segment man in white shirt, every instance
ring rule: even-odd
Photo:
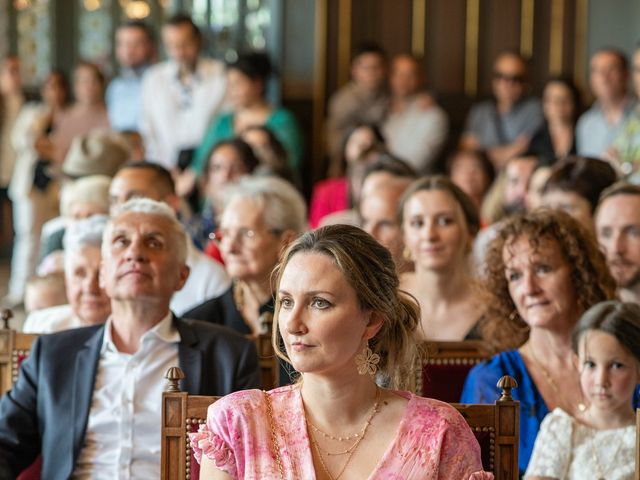
[[[40,454],[42,461],[42,479],[147,479],[160,477],[161,394],[163,390],[163,375],[169,367],[178,365],[187,373],[182,388],[192,394],[224,395],[237,390],[257,387],[259,383],[258,362],[254,343],[224,327],[176,318],[169,311],[171,295],[184,286],[190,271],[186,263],[187,244],[185,234],[173,211],[165,204],[148,199],[133,199],[115,210],[105,231],[102,248],[101,282],[111,300],[112,314],[104,325],[70,330],[40,337],[35,342],[30,355],[22,364],[20,375],[12,390],[0,400],[0,478],[14,478]]]
[[[211,120],[219,111],[224,99],[226,87],[225,69],[221,62],[200,56],[201,42],[201,35],[198,29],[188,16],[176,15],[167,21],[162,30],[162,37],[168,60],[152,67],[146,72],[142,87],[142,106],[140,130],[144,139],[147,158],[173,172],[185,169],[190,153],[198,146]]]
[[[159,165],[146,162],[133,162],[123,166],[116,174],[111,183],[109,194],[112,207],[120,205],[132,198],[140,197],[147,198],[166,203],[177,213],[180,209],[180,199],[175,192],[175,187],[170,173]],[[217,262],[206,256],[189,241],[187,248],[187,264],[191,271],[184,289],[175,293],[171,301],[171,310],[179,316],[209,299],[222,295],[231,286],[231,280],[222,266]]]
[[[67,329],[104,323],[111,312],[110,301],[99,282],[102,237],[108,219],[107,215],[93,215],[93,216],[70,223],[65,232],[63,241],[64,249],[64,269],[66,292],[68,304],[43,309],[33,312],[26,318],[23,331],[29,333],[51,333]]]
[[[393,58],[390,77],[390,98],[388,114],[382,126],[387,145],[391,153],[406,161],[417,171],[421,173],[434,172],[436,159],[447,139],[448,131],[448,119],[446,113],[431,99],[430,104],[426,105],[426,100],[431,98],[421,92],[423,85],[423,75],[419,61],[410,54],[401,54]]]

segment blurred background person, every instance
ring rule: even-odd
[[[532,211],[542,206],[542,197],[545,184],[552,172],[552,167],[538,164],[530,178],[525,201],[527,211]]]
[[[493,224],[510,215],[524,211],[526,208],[526,196],[530,179],[539,162],[538,157],[529,155],[523,155],[514,157],[508,160],[501,175],[495,180],[490,190],[486,195],[481,210],[481,217],[489,224]]]
[[[82,61],[77,64],[73,72],[73,87],[74,101],[70,107],[60,112],[51,138],[54,148],[54,161],[56,166],[60,167],[63,163],[73,141],[77,136],[86,134],[95,129],[108,129],[110,125],[104,99],[105,79],[103,73],[97,65]]]
[[[53,160],[53,147],[50,137],[58,120],[61,111],[66,107],[70,94],[67,79],[61,71],[52,71],[46,78],[41,88],[41,100],[24,105],[14,125],[11,138],[16,157],[15,167],[9,187],[9,195],[13,203],[13,214],[14,240],[11,264],[11,275],[9,281],[8,295],[4,302],[8,307],[18,305],[22,301],[27,279],[35,274],[39,255],[41,234],[44,223],[58,215],[59,209],[59,185],[47,168]]]
[[[431,99],[431,105],[425,105],[425,94],[421,93],[424,85],[424,74],[417,58],[408,54],[400,54],[392,59],[389,79],[390,95],[388,113],[382,125],[382,130],[390,152],[409,163],[415,170],[421,173],[433,173],[436,159],[447,139],[448,131],[448,119],[446,113]]]
[[[615,298],[615,285],[593,235],[577,221],[564,212],[542,209],[528,213],[521,213],[505,220],[496,237],[489,245],[482,271],[486,310],[480,329],[486,345],[498,353],[490,359],[474,367],[467,377],[461,399],[462,403],[493,403],[501,396],[496,384],[503,375],[514,376],[519,386],[512,395],[520,404],[519,467],[521,474],[526,470],[540,425],[546,414],[558,406],[574,416],[585,407],[571,345],[571,333],[581,314],[596,303]]]
[[[447,159],[446,170],[447,174],[453,183],[463,190],[473,202],[479,211],[483,203],[484,199],[495,179],[495,170],[493,165],[484,151],[480,150],[459,150]]]
[[[357,208],[361,228],[374,237],[377,241],[391,252],[399,274],[409,271],[413,268],[412,263],[404,257],[404,245],[402,227],[398,218],[398,213],[401,197],[408,187],[417,177],[416,173],[409,165],[398,159],[382,154],[380,159],[367,168],[362,187],[362,192]]]
[[[623,174],[628,176],[638,172],[640,169],[640,106],[636,106],[632,113],[627,118],[621,130],[616,136],[611,147],[606,151],[606,157],[611,159],[621,170]],[[636,99],[640,98],[640,45],[637,45],[632,58],[632,78]],[[634,182],[637,183],[637,177],[634,177]]]
[[[589,83],[592,93],[596,100],[590,108],[579,119],[576,130],[577,150],[578,155],[600,158],[604,156],[612,145],[616,137],[621,132],[626,119],[632,114],[637,102],[629,95],[628,90],[629,71],[628,60],[624,52],[615,48],[607,47],[598,49],[590,58]]]
[[[119,131],[139,131],[142,102],[141,94],[142,88],[142,77],[153,61],[155,54],[154,36],[150,26],[139,20],[129,21],[118,27],[115,36],[115,57],[120,68],[119,75],[111,80],[106,91],[106,100],[110,122],[113,129]]]
[[[401,278],[401,286],[418,300],[421,308],[421,334],[424,339],[444,341],[457,341],[480,338],[476,326],[483,312],[483,306],[479,301],[475,291],[470,255],[474,238],[479,229],[478,213],[473,203],[464,192],[443,175],[421,178],[408,187],[402,198],[399,211],[407,253],[414,264],[414,272],[405,273]]]
[[[240,138],[249,144],[260,162],[256,170],[256,174],[263,175],[275,175],[289,181],[299,187],[301,183],[301,176],[291,168],[288,159],[288,154],[283,145],[269,128],[263,125],[248,127],[241,132]]]
[[[142,82],[142,108],[140,120],[140,132],[143,136],[148,160],[160,164],[176,175],[190,165],[193,158],[194,149],[198,146],[211,120],[222,109],[226,88],[226,78],[223,64],[219,61],[201,56],[202,48],[202,34],[189,16],[180,13],[166,20],[162,28],[162,40],[168,59],[148,69]]]
[[[283,107],[270,105],[266,98],[267,86],[273,71],[269,57],[265,53],[252,52],[238,55],[238,59],[227,64],[227,94],[233,110],[217,116],[208,128],[206,133],[195,154],[194,161],[191,167],[197,176],[202,173],[212,147],[221,141],[235,137],[249,127],[262,125],[270,129],[285,148],[290,166],[296,173],[302,167],[303,145],[302,134],[295,118],[291,112]]]
[[[238,137],[230,139],[221,141],[212,148],[207,164],[203,173],[204,177],[204,200],[201,211],[189,221],[189,230],[197,246],[206,249],[212,234],[216,231],[220,215],[224,206],[225,191],[245,175],[251,175],[260,163],[250,145]],[[216,259],[215,248],[209,251]]]
[[[592,158],[572,156],[555,165],[542,190],[541,205],[553,209],[565,211],[575,218],[591,232],[595,232],[593,217],[601,192],[617,181],[617,174],[611,165],[604,161]]]
[[[41,276],[34,275],[27,280],[25,288],[24,303],[24,310],[27,315],[35,311],[66,304],[68,303],[65,286],[64,272],[55,272]]]
[[[544,163],[551,165],[557,160],[576,153],[576,146],[575,129],[577,120],[581,110],[580,94],[573,81],[565,77],[552,77],[545,82],[542,93],[542,103],[544,122],[540,128],[534,133],[527,150],[528,154],[539,156]]]
[[[314,187],[311,198],[309,212],[309,221],[312,228],[318,227],[321,223],[322,219],[330,214],[347,210],[357,204],[364,173],[366,169],[375,159],[377,154],[386,151],[385,140],[378,126],[374,124],[359,124],[353,130],[348,132],[343,140],[343,144],[341,160],[345,175],[320,181]],[[347,220],[357,225],[356,217]]]
[[[387,84],[387,54],[381,46],[372,42],[365,42],[356,47],[352,56],[350,73],[351,77],[350,81],[335,92],[329,99],[326,127],[327,150],[330,157],[329,175],[334,176],[343,174],[345,166],[342,162],[344,138],[359,125],[366,124],[381,124],[387,112],[389,98]]]
[[[462,149],[485,149],[496,170],[502,170],[509,159],[524,154],[528,147],[532,136],[543,122],[542,110],[538,99],[527,96],[528,82],[527,62],[519,53],[507,51],[498,55],[493,66],[492,99],[474,105],[470,110],[460,144]]]
[[[216,236],[226,268],[233,281],[232,286],[221,295],[185,313],[184,317],[225,325],[244,334],[256,335],[268,332],[271,327],[274,309],[271,273],[278,261],[280,252],[294,239],[306,230],[306,207],[303,197],[290,183],[275,177],[244,177],[226,191],[226,201]]]
[[[108,219],[108,215],[95,215],[75,222],[67,228],[64,239],[64,274],[68,304],[39,310],[30,314],[26,320],[22,331],[29,333],[50,333],[67,329],[98,324],[105,322],[111,312],[110,301],[100,284],[99,275],[102,256],[101,249],[103,235]]]

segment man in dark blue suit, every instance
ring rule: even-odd
[[[178,365],[187,373],[182,387],[191,394],[224,395],[236,390],[259,387],[259,372],[256,351],[252,342],[226,328],[177,318],[169,310],[170,296],[184,285],[189,273],[186,263],[186,236],[174,213],[167,205],[147,199],[133,199],[115,212],[104,236],[101,281],[112,302],[112,314],[104,325],[71,330],[41,337],[36,341],[14,388],[0,400],[0,478],[13,478],[40,454],[42,458],[42,479],[87,478],[159,478],[161,394],[164,386],[163,374],[170,366]]]

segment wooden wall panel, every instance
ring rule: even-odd
[[[427,84],[429,88],[443,95],[461,93],[464,89],[465,47],[465,30],[466,0],[451,0],[444,2],[437,0],[429,0],[426,4],[426,30],[425,53],[423,64],[427,73]]]
[[[341,85],[339,72],[345,73],[344,65],[340,66],[340,57],[345,61],[351,56],[340,52],[340,45],[348,44],[352,48],[362,40],[376,40],[392,55],[407,51],[424,49],[422,64],[427,74],[427,85],[436,95],[450,117],[453,138],[450,145],[455,144],[455,136],[460,133],[469,107],[475,101],[490,95],[494,60],[497,54],[508,49],[531,52],[531,75],[533,92],[537,94],[554,69],[569,76],[576,72],[584,72],[586,45],[586,11],[589,0],[327,0],[327,21],[325,26],[327,35],[325,104],[331,94]],[[349,14],[348,28],[340,30],[340,12]],[[580,85],[586,84],[583,73],[575,82]],[[555,47],[554,54],[549,55],[553,45],[561,45],[561,50]],[[424,18],[414,18],[414,12],[418,12]],[[418,32],[421,38],[412,38],[413,32]],[[348,39],[339,39],[340,35],[349,35]]]

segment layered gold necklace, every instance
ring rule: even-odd
[[[344,436],[335,436],[325,432],[311,422],[305,414],[307,424],[311,427],[310,434],[310,439],[315,449],[321,465],[324,471],[331,480],[338,480],[344,473],[358,447],[366,435],[368,429],[373,419],[379,410],[379,404],[381,393],[380,387],[376,387],[376,394],[374,404],[362,428],[356,433]],[[326,439],[341,443],[354,442],[343,450],[332,452],[321,447],[317,441],[316,434],[320,435]],[[335,476],[330,471],[323,457],[343,456],[346,455],[346,459]]]

